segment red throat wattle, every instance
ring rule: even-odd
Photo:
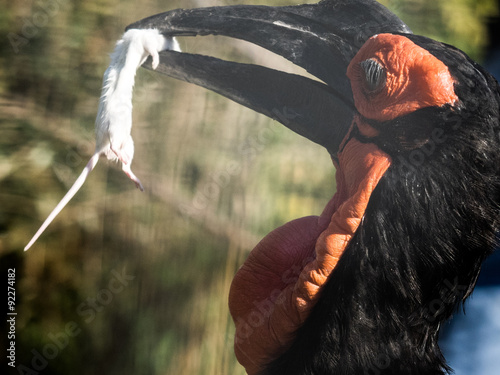
[[[352,138],[343,147],[343,151],[339,153],[336,178],[337,184],[337,192],[325,208],[321,216],[312,216],[294,220],[271,232],[258,244],[235,276],[230,290],[229,307],[236,325],[235,350],[238,360],[246,369],[248,374],[255,374],[267,363],[288,347],[297,328],[301,326],[320,295],[321,286],[326,282],[360,223],[372,192],[390,164],[390,158],[373,144],[362,143]]]

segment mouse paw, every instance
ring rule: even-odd
[[[136,187],[142,191],[144,191],[144,189],[142,184],[140,181],[131,170],[130,165],[128,164],[123,163],[122,165],[122,169],[125,174],[135,183]]]
[[[110,146],[111,151],[115,154],[119,161],[123,162],[122,163],[127,165],[131,164],[133,157],[133,143],[132,145],[132,149],[128,144],[129,142],[125,143],[118,144],[114,143],[111,143]]]
[[[152,58],[152,66],[153,70],[156,70],[159,64],[159,55],[157,51],[154,51],[151,53],[150,54]]]

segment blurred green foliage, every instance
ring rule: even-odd
[[[40,0],[34,2],[0,1],[0,262],[3,276],[6,268],[15,267],[17,295],[16,363],[32,368],[38,365],[44,374],[243,374],[232,353],[233,327],[227,309],[228,290],[233,274],[259,239],[274,228],[296,217],[319,213],[334,193],[334,172],[326,152],[270,120],[206,90],[142,70],[138,73],[134,98],[134,138],[136,146],[134,169],[147,188],[144,194],[139,193],[117,167],[102,160],[84,187],[28,254],[21,249],[75,179],[94,150],[93,127],[102,80],[113,46],[127,24],[144,17],[174,8],[235,4],[287,5],[300,3],[287,0],[195,1]],[[492,0],[418,0],[403,1],[389,0],[382,2],[397,13],[415,32],[454,44],[480,60],[487,42],[484,19],[497,11]],[[235,58],[299,72],[282,60],[246,44],[223,38],[182,38],[182,49],[229,59]]]

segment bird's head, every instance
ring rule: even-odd
[[[498,87],[493,78],[461,51],[451,46],[414,34],[400,19],[374,0],[356,0],[348,2],[333,0],[323,0],[317,4],[281,7],[253,6],[230,6],[170,11],[146,18],[126,27],[140,29],[155,28],[169,36],[223,35],[251,42],[282,56],[306,70],[318,79],[315,80],[254,65],[229,62],[206,56],[163,51],[159,72],[208,88],[280,122],[294,131],[323,146],[333,155],[337,153],[341,143],[357,114],[379,123],[410,115],[423,108],[438,107],[469,112],[468,116],[481,115],[483,106],[498,107]],[[409,132],[420,125],[418,120],[406,125]],[[423,135],[412,133],[417,138]]]
[[[161,53],[159,72],[208,88],[280,122],[292,130],[325,147],[331,155],[337,170],[337,192],[320,216],[299,219],[273,231],[256,247],[236,276],[230,293],[230,307],[237,326],[235,351],[249,373],[255,373],[295,342],[297,328],[306,324],[322,294],[333,288],[337,291],[327,298],[338,303],[330,309],[338,321],[345,311],[343,324],[380,325],[388,338],[400,331],[410,332],[407,342],[434,348],[424,340],[435,340],[439,324],[451,314],[456,304],[472,291],[482,260],[492,251],[499,226],[500,188],[500,96],[497,81],[457,48],[415,34],[397,17],[373,0],[325,0],[315,4],[285,7],[235,6],[170,11],[133,23],[129,28],[156,28],[167,36],[222,35],[245,40],[275,52],[307,70],[316,80],[259,66],[223,61],[212,57],[167,51]],[[446,302],[442,314],[431,321],[419,310],[441,296],[449,283],[463,288]],[[329,344],[332,351],[349,351],[350,342],[345,337],[345,343]],[[395,353],[404,353],[404,345],[395,344]],[[377,311],[373,318],[367,304]]]

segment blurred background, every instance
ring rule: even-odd
[[[28,253],[21,250],[74,181],[94,151],[93,127],[104,73],[116,40],[120,38],[125,26],[144,17],[172,9],[235,4],[290,5],[316,1],[266,0],[185,0],[180,1],[127,0],[69,0],[1,1],[0,6],[0,225],[0,280],[7,280],[7,269],[15,268],[16,306],[16,365],[21,366],[15,374],[244,374],[233,355],[233,327],[227,307],[228,289],[234,274],[259,239],[278,226],[297,217],[320,213],[335,191],[334,171],[327,152],[271,120],[204,89],[141,69],[136,78],[132,132],[136,149],[133,169],[147,189],[141,194],[117,166],[102,159],[81,190]],[[487,58],[492,39],[487,26],[498,13],[497,0],[381,0],[416,32],[458,46],[481,63]],[[304,73],[281,58],[249,44],[221,37],[180,38],[182,50],[263,65],[298,73]],[[1,353],[6,352],[5,340],[1,340]],[[0,364],[8,361],[2,353]]]

